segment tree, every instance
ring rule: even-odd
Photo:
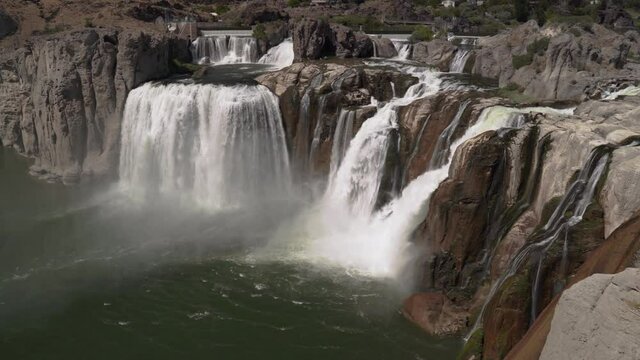
[[[515,0],[515,7],[516,19],[520,22],[525,22],[528,20],[529,16],[529,7],[528,0]]]

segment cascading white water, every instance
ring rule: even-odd
[[[476,43],[476,39],[465,38],[461,42],[460,47],[456,53],[451,63],[449,72],[454,73],[463,73],[468,59],[471,54],[472,50]]]
[[[353,130],[355,118],[355,111],[342,109],[339,115],[333,139],[330,168],[330,179],[334,178],[339,167],[349,146],[350,142],[353,137]]]
[[[277,98],[264,86],[228,86],[169,84],[146,84],[130,92],[126,105],[122,129],[122,142],[120,162],[120,176],[123,186],[135,195],[150,192],[160,192],[194,201],[207,208],[224,208],[235,207],[258,200],[275,197],[290,190],[290,174],[286,144]]]
[[[371,213],[373,195],[367,193],[369,201],[355,213],[351,208],[345,209],[345,195],[328,190],[314,221],[320,221],[327,225],[311,225],[318,229],[323,229],[324,233],[317,238],[313,238],[306,255],[355,270],[371,276],[386,277],[395,277],[400,275],[403,269],[412,259],[410,236],[415,229],[425,218],[429,198],[443,180],[447,178],[450,164],[456,149],[467,140],[483,132],[515,125],[511,116],[491,116],[496,114],[486,110],[474,125],[469,128],[461,138],[451,144],[448,158],[446,164],[440,168],[428,171],[410,183],[404,190],[400,196],[381,209]],[[366,188],[369,183],[363,185],[358,161],[371,162],[366,156],[375,150],[373,144],[384,146],[384,132],[390,128],[389,123],[382,121],[386,107],[380,110],[381,117],[369,124],[375,117],[367,120],[352,142],[336,177],[336,182],[344,182],[336,186],[359,190]],[[365,167],[366,172],[371,175],[371,168]]]
[[[254,63],[258,61],[258,49],[256,40],[252,37],[224,36],[216,36],[212,37],[198,37],[192,44],[191,50],[194,61],[200,64],[223,64],[246,63]]]
[[[398,54],[395,59],[403,61],[408,60],[411,55],[412,45],[410,42],[402,40],[392,40],[392,42]]]
[[[456,53],[451,63],[449,72],[454,73],[463,73],[466,63],[471,52],[469,49],[464,49],[460,48]]]
[[[465,100],[460,106],[454,118],[451,122],[445,129],[439,137],[435,147],[433,156],[430,163],[430,168],[435,169],[443,166],[449,157],[450,146],[453,136],[461,121],[463,115],[471,100]]]
[[[562,234],[566,234],[568,229],[581,222],[586,211],[593,199],[597,185],[605,171],[610,155],[594,149],[581,171],[542,229],[542,234],[536,237],[537,240],[523,247],[510,262],[505,272],[493,284],[487,296],[474,325],[467,336],[466,341],[481,326],[486,308],[489,303],[506,281],[516,273],[535,252],[539,257],[532,289],[532,321],[537,315],[537,303],[542,262],[542,258],[546,252]],[[563,245],[563,263],[566,256],[565,250],[567,246]],[[573,214],[569,218],[565,215],[569,213]]]
[[[608,93],[607,93],[603,96],[603,100],[614,100],[621,96],[636,96],[640,95],[640,87],[636,86],[628,86],[626,88]]]
[[[292,65],[294,60],[294,56],[293,43],[291,39],[287,39],[280,44],[276,46],[271,48],[267,53],[260,58],[259,63],[273,65],[277,67],[286,67]]]

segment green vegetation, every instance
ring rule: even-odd
[[[547,49],[549,44],[550,38],[544,37],[536,40],[527,46],[527,53],[523,55],[514,55],[512,58],[512,65],[516,70],[528,65],[532,63],[535,55],[543,56]]]
[[[342,16],[336,16],[331,19],[331,21],[337,23],[354,28],[358,28],[361,26],[368,29],[373,29],[382,27],[383,23],[376,18],[372,16],[350,15],[344,15]]]
[[[516,68],[516,70],[529,65],[533,62],[533,54],[529,53],[527,53],[523,55],[514,55],[512,58],[512,65],[515,70]]]
[[[173,59],[171,63],[170,62],[171,71],[172,73],[179,74],[192,74],[199,70],[202,66],[196,64],[188,63],[183,62],[178,59]]]
[[[84,19],[85,23],[84,22],[85,27],[89,28],[93,28],[94,26],[94,25],[91,19],[90,18],[86,18]]]
[[[259,40],[265,40],[267,39],[266,30],[264,25],[260,23],[259,23],[253,27],[253,37]]]
[[[310,4],[309,3],[309,1],[303,0],[287,0],[287,6],[290,7],[297,7]]]
[[[44,29],[41,31],[37,30],[32,33],[34,35],[45,35],[57,33],[64,31],[69,29],[71,27],[68,25],[58,24],[54,26],[50,26],[49,24],[46,24]]]
[[[459,360],[464,360],[468,359],[472,357],[478,358],[482,355],[484,336],[484,332],[481,327],[472,333],[468,340],[465,344],[462,350],[456,359]]]
[[[429,27],[423,26],[418,26],[411,35],[410,40],[413,42],[425,41],[429,41],[433,39],[433,35],[434,35],[432,31]]]

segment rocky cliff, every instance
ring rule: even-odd
[[[121,114],[129,91],[144,82],[169,76],[171,59],[187,56],[187,44],[164,36],[140,32],[99,29],[89,29],[35,38],[24,47],[0,56],[0,140],[4,146],[11,146],[21,153],[36,159],[32,172],[49,179],[59,179],[65,182],[76,182],[82,177],[112,175],[117,167]]]
[[[513,84],[521,88],[524,94],[536,99],[551,100],[569,100],[580,101],[586,98],[585,94],[594,87],[624,80],[638,81],[640,76],[640,64],[629,61],[640,53],[640,35],[635,31],[619,34],[600,25],[594,24],[587,26],[569,26],[551,25],[540,28],[533,20],[514,29],[496,36],[481,39],[472,57],[473,61],[471,73],[485,77],[498,79],[499,85],[503,87]]]
[[[468,332],[471,326],[475,331],[468,344],[466,358],[481,354],[484,359],[503,359],[527,332],[536,319],[543,318],[544,310],[580,270],[591,275],[591,271],[581,269],[612,236],[617,236],[615,230],[632,219],[640,207],[635,193],[621,191],[632,182],[636,167],[626,162],[639,157],[640,151],[631,140],[640,136],[640,129],[636,121],[640,104],[638,96],[614,101],[590,101],[578,107],[573,116],[556,113],[539,114],[535,108],[524,112],[530,123],[521,129],[495,134],[487,133],[465,143],[455,154],[449,175],[432,196],[428,216],[416,235],[416,240],[425,244],[431,251],[425,259],[421,293],[414,295],[405,305],[406,316],[435,334]],[[596,169],[594,158],[607,174],[591,180],[579,180],[585,173]],[[592,200],[581,200],[588,183],[592,180],[593,196]],[[631,266],[634,257],[627,257],[617,262]],[[639,244],[634,236],[628,240],[636,251]],[[580,203],[585,205],[580,216],[576,218]],[[434,313],[440,314],[436,317],[424,315]]]
[[[597,274],[579,282],[563,293],[556,308],[551,325],[551,329],[540,358],[541,360],[564,359],[637,359],[640,355],[640,269],[631,268],[615,275]]]

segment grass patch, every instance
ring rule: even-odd
[[[413,42],[425,41],[429,41],[432,40],[434,35],[432,31],[429,27],[425,26],[418,26],[411,35],[410,40]]]
[[[520,104],[529,103],[534,102],[535,99],[523,94],[524,89],[513,83],[508,84],[508,85],[497,90],[497,95],[501,97],[509,99],[515,103]]]
[[[196,64],[188,63],[183,62],[178,59],[173,59],[170,64],[172,72],[178,74],[192,74],[199,70],[201,66]]]
[[[476,359],[481,357],[483,348],[484,332],[481,327],[472,333],[468,340],[465,344],[462,350],[456,358],[456,360],[465,360],[471,358],[473,355]]]

